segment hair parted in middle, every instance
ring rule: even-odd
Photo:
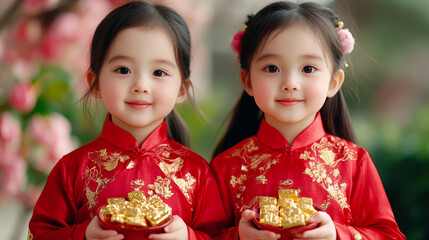
[[[99,75],[107,54],[114,39],[120,31],[129,28],[138,27],[150,29],[161,29],[169,36],[174,47],[177,62],[181,75],[183,85],[189,84],[190,70],[191,42],[189,30],[185,21],[177,12],[168,7],[160,5],[154,5],[141,1],[133,1],[125,4],[117,8],[108,14],[101,22],[96,29],[92,40],[90,54],[90,64],[89,71],[94,74],[94,80],[88,90],[82,98],[84,110],[89,113],[87,105],[91,96],[91,92],[94,91],[99,82]],[[166,118],[168,130],[168,137],[186,146],[188,145],[188,136],[184,123],[174,109]]]
[[[344,53],[340,38],[337,31],[339,20],[338,16],[330,9],[319,4],[310,2],[299,4],[288,2],[275,2],[265,7],[254,15],[249,15],[246,23],[244,34],[242,34],[241,42],[237,49],[240,49],[239,56],[240,66],[248,75],[254,54],[263,46],[270,35],[277,30],[287,29],[290,26],[296,24],[302,24],[312,30],[319,39],[322,47],[330,60],[332,74],[344,66]],[[225,134],[217,146],[214,152],[213,157],[230,148],[246,138],[256,134],[263,117],[263,113],[256,104],[255,99],[243,90],[242,95],[232,111],[230,118],[230,123]],[[341,88],[333,98],[327,98],[323,106],[320,111],[325,131],[328,133],[356,143],[355,137],[346,103]]]

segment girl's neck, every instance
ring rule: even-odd
[[[139,146],[143,145],[142,144],[146,139],[163,121],[163,118],[162,120],[151,123],[151,124],[140,127],[131,126],[127,125],[120,121],[121,120],[115,119],[112,115],[112,122],[119,127],[124,130],[131,134],[136,140]]]
[[[286,122],[280,121],[269,116],[265,116],[265,121],[271,126],[281,133],[285,138],[288,142],[291,147],[293,144],[293,142],[300,133],[304,131],[307,127],[311,125],[315,119],[316,115],[312,116],[310,116],[300,121],[294,122]]]

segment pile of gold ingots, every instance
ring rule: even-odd
[[[124,228],[131,227],[156,227],[168,221],[173,210],[156,195],[146,198],[145,194],[141,191],[134,191],[129,193],[127,199],[123,198],[108,198],[108,205],[101,208],[101,213],[105,222],[110,222],[118,225]]]
[[[298,197],[298,191],[294,189],[279,189],[279,198],[274,197],[260,196],[259,206],[260,210],[260,218],[259,222],[265,224],[278,227],[289,228],[303,226],[307,224],[310,218],[316,211],[313,206],[312,198],[302,197]]]

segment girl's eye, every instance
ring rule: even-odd
[[[162,77],[166,75],[166,73],[164,71],[160,70],[155,70],[153,73],[154,76],[158,77]]]
[[[273,65],[270,65],[266,67],[265,66],[264,70],[271,73],[278,72],[279,72],[279,68]]]
[[[302,72],[307,73],[312,73],[316,70],[315,67],[311,66],[305,66],[302,70]]]
[[[124,67],[120,67],[115,70],[115,71],[120,74],[130,74],[131,72],[128,68]]]

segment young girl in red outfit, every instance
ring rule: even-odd
[[[131,2],[116,9],[106,16],[96,29],[92,42],[90,68],[87,78],[90,87],[86,95],[86,99],[92,96],[101,100],[108,113],[102,133],[98,138],[63,157],[51,172],[45,187],[35,207],[29,226],[29,239],[111,239],[123,239],[124,235],[102,228],[96,216],[98,207],[107,204],[107,198],[127,197],[127,193],[137,190],[143,191],[147,196],[157,195],[172,208],[173,220],[165,229],[165,233],[148,235],[150,239],[209,239],[221,232],[226,218],[216,182],[206,161],[183,145],[186,141],[186,132],[174,110],[175,104],[185,101],[190,83],[190,35],[184,20],[175,12],[169,8],[142,2]]]
[[[251,221],[255,213],[250,209],[259,202],[258,196],[278,196],[278,189],[298,189],[299,196],[312,198],[314,204],[323,209],[310,217],[310,223],[317,223],[319,227],[299,233],[295,239],[406,239],[399,230],[375,166],[367,152],[362,148],[356,145],[350,119],[341,89],[344,80],[343,57],[353,49],[354,40],[349,31],[342,28],[343,24],[331,10],[314,3],[297,4],[286,2],[277,2],[267,6],[249,19],[244,30],[236,34],[233,47],[239,55],[244,92],[234,110],[229,128],[217,148],[211,165],[217,177],[227,214],[232,221],[226,239],[278,239],[280,235],[269,231],[257,229]]]

